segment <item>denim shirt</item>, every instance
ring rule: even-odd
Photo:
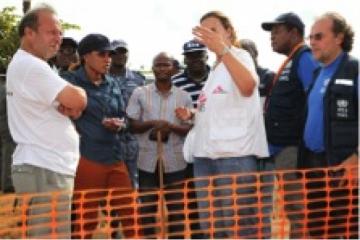
[[[117,133],[107,129],[102,125],[103,117],[117,117],[121,118],[125,117],[125,106],[122,94],[118,84],[112,77],[105,75],[103,82],[98,86],[92,83],[86,76],[85,69],[82,67],[77,70],[78,71],[65,73],[61,76],[66,79],[71,83],[75,85],[83,88],[86,92],[88,99],[87,106],[80,117],[76,120],[74,122],[80,135],[80,152],[82,156],[99,163],[110,164],[123,160],[124,156],[123,145],[120,140],[120,135],[122,132]]]

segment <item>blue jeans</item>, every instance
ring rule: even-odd
[[[196,192],[199,214],[201,228],[205,234],[209,233],[209,238],[257,238],[259,221],[258,217],[256,180],[257,160],[255,156],[247,156],[243,157],[238,157],[214,159],[195,157],[194,166],[194,176],[197,178],[201,177],[223,175],[211,181],[207,178],[195,179]],[[237,174],[239,173],[253,173],[252,175],[228,176],[225,174]],[[213,234],[208,232],[211,225],[214,230]],[[214,208],[211,212],[209,211],[210,205]]]

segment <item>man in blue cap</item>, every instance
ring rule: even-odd
[[[264,108],[265,124],[269,146],[269,150],[271,157],[275,162],[275,168],[278,170],[293,170],[297,168],[297,151],[301,138],[303,127],[303,116],[306,99],[306,92],[312,81],[313,72],[318,66],[317,62],[314,60],[309,47],[304,42],[304,35],[305,25],[297,14],[289,12],[280,15],[273,21],[261,23],[263,30],[271,32],[271,45],[274,51],[287,57],[278,71],[274,79],[270,90],[266,99]],[[292,195],[291,197],[287,195],[287,191],[299,191],[299,188],[293,189],[289,187],[285,187],[285,198],[287,205],[284,210],[288,212],[287,216],[290,220],[291,224],[291,229],[290,238],[294,237],[299,239],[299,230],[301,222],[297,218],[299,207],[295,204],[291,204],[291,201],[300,201],[299,196]],[[294,173],[292,179],[296,178]]]
[[[191,96],[194,107],[196,107],[196,103],[200,92],[206,81],[210,68],[207,64],[208,56],[206,48],[204,45],[194,40],[186,42],[183,47],[184,62],[186,66],[185,71],[172,77],[174,85],[188,92]]]
[[[128,44],[122,39],[112,40],[111,44],[114,50],[114,51],[111,57],[112,57],[112,63],[110,69],[110,74],[116,77],[116,78],[120,77],[127,81],[131,81],[137,85],[135,86],[143,86],[145,82],[145,77],[139,73],[140,72],[130,70],[127,66],[127,64],[129,57],[129,49]],[[132,93],[127,97],[129,98],[131,94]]]
[[[111,56],[112,60],[111,66],[109,71],[111,76],[116,80],[120,87],[126,106],[127,106],[131,95],[136,88],[145,84],[145,77],[138,72],[137,71],[133,71],[126,67],[127,62],[129,57],[129,48],[127,43],[123,39],[119,39],[111,42],[114,51]],[[138,142],[136,138],[133,134],[126,130],[125,130],[121,137],[124,147],[125,152],[124,156],[124,160],[128,168],[133,185],[136,189],[138,186],[138,179],[137,162],[139,151]]]

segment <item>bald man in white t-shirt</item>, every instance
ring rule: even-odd
[[[17,146],[13,155],[12,176],[16,193],[31,193],[61,191],[66,191],[70,193],[59,199],[64,202],[60,211],[70,211],[70,200],[71,193],[73,189],[74,177],[79,158],[79,137],[69,117],[78,118],[88,102],[85,91],[68,83],[57,75],[46,62],[56,54],[61,43],[62,33],[60,21],[57,19],[55,11],[49,5],[42,5],[27,13],[22,19],[19,26],[19,33],[21,40],[21,45],[8,66],[7,77],[7,98],[8,120],[11,134]],[[58,213],[63,217],[57,217],[56,221],[62,221],[57,229],[57,238],[70,238],[70,216],[69,212]],[[51,228],[44,227],[26,232],[29,237],[41,237],[50,238]],[[39,202],[46,203],[51,199],[31,198],[32,207],[27,214],[39,214],[39,210],[34,205]],[[28,221],[32,224],[47,222],[43,218]]]

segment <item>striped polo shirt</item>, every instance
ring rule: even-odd
[[[185,68],[185,72],[173,76],[172,80],[174,85],[182,89],[190,94],[192,101],[194,107],[196,108],[197,104],[197,100],[200,93],[207,79],[208,75],[205,76],[202,80],[198,82],[190,78],[188,74],[188,72]],[[208,73],[210,69],[208,66]]]

